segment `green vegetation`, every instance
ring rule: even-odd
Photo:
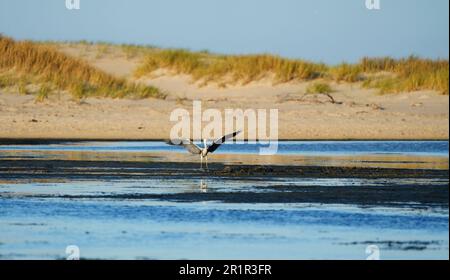
[[[333,92],[332,88],[331,87],[328,83],[316,82],[318,83],[314,83],[309,86],[308,87],[306,91],[307,93],[312,94],[318,93],[321,94],[327,94]]]
[[[6,37],[0,36],[0,87],[7,87],[16,84],[20,85],[31,82],[41,86],[37,98],[38,101],[42,101],[55,91],[68,91],[77,99],[89,96],[120,98],[126,97],[139,98],[145,98],[149,97],[160,98],[165,98],[165,95],[156,88],[149,86],[133,84],[128,82],[124,79],[117,78],[89,65],[89,64],[80,59],[73,58],[59,52],[50,46],[42,45],[26,41],[15,41]]]
[[[46,100],[51,92],[51,87],[47,84],[42,84],[36,96],[35,101],[38,102],[42,102]]]
[[[314,94],[320,94],[325,96],[329,99],[331,103],[336,104],[341,104],[341,102],[337,102],[331,94],[333,91],[333,90],[329,84],[324,82],[316,82],[308,86],[306,92],[304,96]]]
[[[161,68],[167,69],[176,74],[190,74],[195,81],[200,81],[204,84],[214,82],[223,87],[229,84],[239,83],[244,84],[267,77],[272,78],[275,83],[310,80],[321,78],[335,81],[352,83],[361,82],[364,87],[379,89],[381,93],[393,93],[423,90],[433,90],[449,95],[449,67],[448,60],[438,60],[424,59],[412,56],[404,59],[382,58],[363,58],[359,63],[353,64],[344,63],[334,66],[300,60],[287,59],[270,55],[218,55],[207,52],[194,52],[176,49],[163,50],[154,48],[146,54],[142,64],[135,72],[137,77],[143,76]]]

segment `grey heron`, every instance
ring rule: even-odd
[[[192,154],[200,156],[200,162],[201,160],[200,168],[203,168],[203,159],[205,159],[206,168],[208,169],[208,154],[213,152],[222,144],[227,140],[233,138],[242,131],[240,130],[231,133],[223,136],[213,141],[211,145],[208,145],[206,139],[203,139],[203,148],[200,147],[193,143],[193,141],[189,139],[185,139],[173,141],[171,140],[166,143],[173,145],[182,146],[188,150]]]

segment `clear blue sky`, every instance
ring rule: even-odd
[[[82,40],[122,43],[149,44],[164,47],[186,48],[194,50],[208,50],[221,53],[271,53],[294,58],[301,58],[329,63],[336,63],[344,61],[354,62],[363,56],[390,56],[399,57],[413,54],[433,58],[448,58],[449,48],[449,0],[381,0],[381,11],[366,10],[365,0],[181,0],[81,0],[81,10],[66,10],[65,0],[0,0],[0,32],[17,39],[48,40]]]

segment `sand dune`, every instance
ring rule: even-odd
[[[380,95],[374,90],[362,88],[359,83],[331,83],[334,90],[332,95],[340,104],[333,104],[324,96],[304,96],[308,82],[293,82],[275,85],[268,79],[250,83],[244,86],[239,85],[222,88],[212,84],[203,87],[191,81],[191,77],[184,75],[175,75],[161,69],[155,76],[140,78],[138,82],[159,87],[169,95],[165,100],[157,99],[132,100],[128,99],[87,98],[81,102],[72,100],[70,96],[62,94],[53,96],[41,103],[36,103],[34,96],[17,94],[3,91],[0,95],[0,138],[35,138],[110,139],[164,139],[169,137],[169,131],[173,124],[169,120],[170,113],[173,109],[181,107],[192,110],[192,100],[202,100],[203,109],[212,108],[224,109],[229,108],[277,108],[279,112],[279,138],[284,139],[448,139],[449,131],[449,97],[432,91],[426,91]],[[111,74],[133,80],[133,72],[139,62],[139,54],[131,58],[119,50],[114,49],[100,55],[92,48],[83,48],[79,46],[65,45],[58,47],[67,54],[84,58],[91,64]]]

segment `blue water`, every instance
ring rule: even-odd
[[[81,258],[133,259],[365,259],[367,245],[378,245],[383,259],[449,259],[449,213],[447,208],[417,205],[413,203],[383,207],[348,205],[286,203],[228,203],[220,201],[179,202],[153,199],[121,199],[122,194],[163,194],[221,192],[231,193],[246,192],[273,195],[291,186],[391,186],[394,193],[396,186],[413,185],[425,188],[431,185],[448,186],[448,178],[343,178],[267,177],[258,181],[241,178],[212,177],[198,178],[169,178],[85,179],[66,179],[63,171],[57,179],[43,179],[15,178],[13,169],[9,176],[12,180],[0,181],[0,259],[54,259],[67,257],[66,246],[78,245]],[[330,156],[335,155],[399,155],[432,156],[448,162],[449,141],[281,141],[277,153],[284,155]],[[19,158],[17,150],[31,155],[49,150],[58,157],[67,151],[92,152],[97,155],[109,154],[108,160],[120,160],[132,152],[185,152],[183,148],[171,146],[159,141],[147,142],[69,142],[45,145],[0,145],[0,158]],[[260,144],[225,144],[216,152],[235,154],[258,154]],[[333,158],[329,161],[334,165],[338,162]],[[83,196],[83,198],[67,198],[71,196]],[[154,172],[143,168],[141,172]],[[422,249],[417,244],[426,244]]]
[[[250,207],[244,204],[232,207],[222,207],[209,203],[209,207],[201,207],[198,203],[184,204],[174,208],[175,204],[156,203],[147,205],[138,203],[113,203],[106,201],[85,202],[73,200],[52,201],[43,199],[39,200],[33,199],[29,200],[13,199],[6,200],[0,198],[0,211],[4,216],[27,217],[63,217],[67,219],[89,219],[104,220],[125,219],[129,221],[152,221],[157,223],[172,222],[187,222],[209,224],[248,224],[258,225],[262,224],[285,227],[291,225],[303,226],[314,225],[326,225],[330,227],[340,226],[372,229],[387,228],[394,230],[415,230],[422,228],[432,232],[449,231],[448,216],[438,213],[424,217],[420,215],[410,215],[414,212],[394,213],[387,211],[368,211],[364,212],[332,209],[316,207],[300,208],[301,204],[285,206],[278,204],[262,204],[256,207]]]
[[[349,206],[286,204],[233,204],[213,202],[181,203],[158,201],[126,201],[86,199],[0,199],[0,241],[0,258],[11,259],[50,259],[66,257],[65,247],[72,245],[79,247],[82,258],[155,259],[356,259],[363,260],[367,257],[366,249],[369,244],[378,245],[384,259],[448,259],[448,212],[443,210],[433,213],[425,211],[375,208],[365,209]],[[428,244],[424,250],[408,250],[404,248],[415,242],[423,242]],[[386,246],[386,242],[402,243],[399,248]]]
[[[385,154],[416,155],[449,157],[449,141],[279,141],[277,154],[296,155],[345,155],[368,154]],[[123,142],[67,142],[59,144],[41,145],[0,145],[0,151],[18,150],[23,151],[84,151],[107,152],[184,152],[183,147],[171,146],[161,141],[151,141],[147,142],[135,141],[125,141]],[[258,154],[261,147],[267,147],[267,143],[247,143],[240,142],[231,144],[226,143],[219,148],[216,153],[221,153]],[[201,142],[196,144],[201,146]]]

